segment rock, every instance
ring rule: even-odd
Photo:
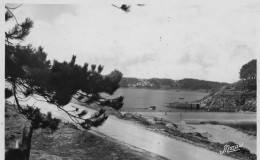
[[[129,113],[125,113],[123,116],[123,117],[128,119],[132,118],[133,115]]]
[[[151,124],[155,124],[156,122],[152,119],[147,119],[147,122]]]
[[[196,136],[202,138],[203,138],[205,137],[201,135],[203,134],[196,132],[195,131],[194,136]]]
[[[162,121],[157,121],[154,123],[161,125],[166,125],[166,122]]]
[[[171,123],[167,123],[165,126],[170,129],[175,130],[178,128]]]

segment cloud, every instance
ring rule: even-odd
[[[35,21],[34,27],[24,43],[31,43],[35,46],[43,46],[48,54],[49,59],[56,59],[62,61],[71,59],[72,54],[77,54],[77,63],[82,64],[86,62],[93,64],[100,64],[105,66],[104,73],[108,73],[115,69],[121,70],[125,76],[130,76],[144,78],[156,77],[165,78],[179,79],[188,77],[201,79],[232,82],[238,79],[238,73],[241,66],[256,56],[257,38],[255,33],[259,30],[256,26],[256,20],[258,16],[257,8],[253,7],[257,1],[231,0],[227,2],[223,0],[214,0],[209,3],[207,0],[186,1],[188,0],[178,1],[167,0],[163,2],[155,1],[145,5],[144,7],[135,6],[131,7],[131,12],[125,13],[115,8],[108,3],[96,2],[86,2],[80,5],[25,5],[16,12],[19,20],[30,17]]]
[[[218,64],[218,57],[214,50],[214,48],[212,48],[198,44],[193,44],[188,46],[187,46],[182,57],[180,58],[179,63],[179,64],[183,64],[190,65],[191,67],[195,65],[199,66],[203,69],[211,67]]]
[[[251,59],[255,57],[255,55],[250,48],[251,47],[249,47],[246,45],[237,45],[234,49],[233,53],[230,56],[230,60],[234,60],[247,59]]]
[[[140,64],[145,64],[151,61],[155,61],[156,59],[156,54],[142,54],[144,55],[140,55],[136,57],[134,57],[125,61],[124,65],[129,66],[136,65],[142,63]]]
[[[15,14],[17,18],[21,19],[26,17],[30,17],[30,18],[38,21],[38,20],[50,23],[51,24],[61,15],[64,13],[68,13],[74,15],[78,14],[76,13],[78,5],[66,4],[24,4],[17,9],[12,11],[15,13]],[[18,4],[10,4],[7,6],[18,6]]]

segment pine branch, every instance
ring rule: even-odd
[[[14,10],[22,6],[24,4],[21,4],[16,7],[8,7],[8,9],[10,9]],[[6,5],[6,7],[7,7],[7,6]]]
[[[13,14],[10,14],[7,10],[5,13],[5,21],[7,21],[14,16],[11,15]]]
[[[7,10],[12,16],[15,20],[18,25],[19,25],[19,24],[16,17],[15,16],[10,10],[9,7],[5,6],[5,7]]]
[[[6,21],[10,19],[10,18],[14,18],[16,22],[16,24],[12,30],[8,32],[5,32],[7,44],[9,44],[9,39],[14,39],[23,40],[29,33],[29,32],[33,25],[33,21],[28,18],[26,18],[25,23],[24,21],[21,25],[18,21],[16,17],[12,12],[10,9],[15,9],[19,7],[20,6],[13,8],[12,8],[5,6],[6,10],[7,10],[5,16]]]

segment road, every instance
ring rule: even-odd
[[[234,158],[227,157],[219,154],[191,144],[165,136],[161,134],[150,131],[143,127],[135,124],[132,122],[124,120],[120,120],[115,117],[110,116],[103,126],[96,128],[92,129],[96,131],[118,140],[125,143],[129,144],[133,146],[153,153],[164,157],[173,160],[213,160],[231,160]]]
[[[117,140],[130,145],[149,152],[162,156],[171,160],[216,160],[216,159],[221,160],[233,160],[233,158],[222,155],[188,143],[168,137],[158,133],[156,133],[136,124],[133,122],[119,119],[113,116],[109,116],[106,122],[101,126],[97,128],[91,128],[95,131],[112,138],[117,139]],[[58,110],[53,106],[45,102],[37,101],[35,105],[42,109],[40,111],[45,112],[50,111],[50,108],[54,116],[61,117],[65,120],[70,121],[70,118],[63,112]],[[76,109],[71,106],[78,107],[79,111],[74,113],[76,114],[82,111],[82,110],[87,108],[71,103],[64,107],[67,110],[71,110]],[[28,104],[32,105],[36,102],[31,100],[26,102],[22,102],[22,105]],[[89,109],[88,110],[89,113],[94,112],[93,110]],[[10,102],[13,102],[13,99],[9,99]]]

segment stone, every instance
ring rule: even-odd
[[[156,122],[152,119],[147,119],[147,122],[151,124],[155,124]]]
[[[172,129],[176,130],[177,128],[171,123],[167,123],[165,126],[170,129]]]

